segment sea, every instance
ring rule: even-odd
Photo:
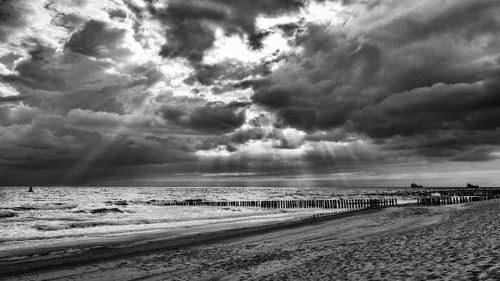
[[[90,239],[172,229],[179,229],[209,224],[232,223],[248,221],[266,223],[273,221],[281,221],[324,212],[324,209],[264,209],[252,207],[168,206],[169,202],[189,200],[220,201],[279,200],[294,200],[379,197],[385,194],[396,194],[409,188],[351,188],[329,187],[72,187],[62,186],[60,187],[34,187],[32,192],[27,192],[27,187],[0,187],[0,252],[5,251],[63,243],[77,239]],[[411,198],[399,198],[401,202]]]

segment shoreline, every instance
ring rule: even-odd
[[[182,248],[219,242],[228,239],[268,233],[274,231],[319,223],[323,221],[333,220],[371,213],[380,211],[382,209],[364,209],[359,210],[328,214],[315,217],[298,218],[260,225],[245,226],[237,228],[232,227],[224,228],[224,224],[218,225],[224,229],[218,230],[203,230],[210,227],[205,225],[194,229],[199,230],[192,234],[165,237],[165,235],[172,235],[172,232],[164,231],[128,235],[117,237],[108,237],[98,241],[96,239],[74,243],[70,242],[59,245],[40,247],[36,249],[8,250],[0,254],[0,278],[18,275],[28,272],[35,272],[88,264],[108,260],[158,251],[172,249]]]

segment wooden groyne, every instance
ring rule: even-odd
[[[434,197],[422,197],[417,199],[417,204],[420,206],[431,206],[440,205],[459,204],[464,203],[481,201],[486,200],[490,200],[496,198],[495,196],[438,196]]]
[[[166,206],[200,206],[223,207],[250,207],[268,209],[304,209],[308,208],[329,209],[359,210],[363,209],[392,207],[399,206],[396,197],[384,196],[385,197],[359,198],[334,198],[330,199],[290,200],[251,200],[229,201],[207,201],[200,199],[191,199],[180,201],[149,200],[146,204]],[[426,206],[456,204],[487,200],[496,198],[500,198],[500,188],[486,188],[480,189],[476,188],[474,189],[442,189],[413,191],[411,196],[417,200],[417,205],[422,206]]]
[[[420,190],[419,195],[424,197],[429,196],[433,193],[438,193],[442,196],[463,196],[461,197],[470,196],[468,197],[476,196],[499,197],[500,197],[500,189],[498,188],[492,188],[490,189],[441,189],[421,191]]]
[[[324,199],[302,200],[272,200],[238,201],[213,201],[191,200],[168,202],[163,203],[162,205],[181,206],[205,206],[228,207],[252,207],[268,209],[296,209],[311,208],[334,209],[354,209],[377,208],[392,207],[398,205],[396,198],[383,198],[361,199],[344,199]]]

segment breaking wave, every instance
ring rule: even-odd
[[[17,213],[8,211],[0,211],[0,219],[3,218],[9,218],[16,217],[17,215]]]
[[[126,206],[130,203],[127,202],[127,200],[112,200],[108,201],[103,202],[108,205],[115,205],[122,206]]]
[[[12,210],[19,211],[41,210],[56,210],[73,209],[77,207],[77,205],[76,204],[56,203],[49,203],[45,204],[29,204],[23,205],[16,207],[11,208]]]
[[[74,223],[65,224],[53,225],[36,225],[32,227],[36,229],[43,231],[55,231],[69,229],[81,228],[85,228],[101,226],[120,225],[119,223],[111,222],[76,222]]]
[[[89,213],[94,214],[98,214],[115,213],[121,213],[125,212],[118,208],[96,208],[98,209],[93,209],[89,211]]]

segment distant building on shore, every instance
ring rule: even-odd
[[[478,188],[479,186],[480,185],[475,185],[468,183],[467,184],[467,188]]]
[[[411,186],[411,188],[423,188],[423,186],[421,185],[417,185],[416,183],[412,183]]]

